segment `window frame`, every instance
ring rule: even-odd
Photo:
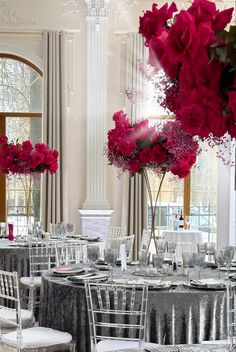
[[[40,112],[0,112],[0,135],[5,135],[6,133],[6,118],[8,117],[31,118],[42,118],[43,114]],[[7,214],[6,193],[6,176],[4,175],[0,172],[0,222],[6,222],[7,218]],[[23,63],[27,65],[35,71],[42,77],[43,77],[43,73],[41,69],[28,60],[22,57],[15,55],[3,53],[0,53],[0,58],[3,58],[15,60]]]

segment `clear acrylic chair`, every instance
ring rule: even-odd
[[[148,286],[138,284],[128,285],[124,285],[104,283],[97,283],[86,281],[85,286],[90,329],[91,347],[91,352],[103,352],[134,348],[141,349],[145,346],[158,346],[157,344],[144,343],[146,327],[146,317],[148,293]]]
[[[56,244],[56,256],[58,265],[65,265],[72,264],[87,263],[87,245],[88,245],[87,241],[64,241]]]
[[[19,285],[17,272],[12,273],[4,271],[0,271],[0,313],[2,309],[6,312],[4,316],[1,316],[0,325],[7,324],[16,330],[5,334],[1,334],[1,343],[14,348],[18,351],[22,351],[26,349],[41,351],[46,351],[47,349],[61,350],[70,349],[70,351],[74,351],[74,344],[72,340],[72,337],[69,333],[63,332],[49,328],[39,327],[35,327],[23,329],[23,319],[20,301]]]
[[[128,234],[126,234],[126,229],[125,227],[115,226],[110,226],[108,234],[108,242],[110,241],[119,239],[120,237],[124,237]]]
[[[41,276],[43,272],[49,270],[57,265],[56,255],[56,251],[55,242],[47,241],[35,242],[29,241],[29,250],[30,272],[30,277],[21,277],[19,282],[29,290],[28,301],[28,309],[33,310],[35,306],[39,305],[40,291],[36,292],[36,289],[40,289],[42,278]]]

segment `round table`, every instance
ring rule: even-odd
[[[11,272],[16,271],[18,272],[19,277],[24,276],[28,276],[29,274],[29,249],[28,247],[24,247],[16,246],[14,242],[4,239],[0,239],[0,270],[3,270]]]
[[[202,237],[202,233],[201,231],[193,230],[176,230],[178,231],[170,230],[164,230],[163,232],[162,230],[162,235],[165,241],[167,241],[171,243],[176,243],[176,258],[178,261],[182,261],[182,254],[183,252],[187,252],[196,253],[197,251],[197,243],[202,244],[203,242]]]
[[[147,320],[147,326],[146,341],[163,344],[199,343],[203,340],[218,339],[225,339],[227,330],[226,325],[226,290],[221,291],[209,290],[195,290],[191,291],[187,290],[175,291],[159,290],[154,288],[149,290]],[[64,331],[70,332],[75,340],[77,347],[76,352],[90,352],[90,345],[89,328],[86,304],[85,292],[83,284],[77,285],[71,283],[64,278],[52,276],[52,272],[45,272],[43,276],[41,292],[41,306],[39,322],[41,326],[49,327]],[[114,275],[121,278],[121,273],[120,269],[116,269]],[[216,271],[205,269],[211,272],[217,277]],[[185,279],[180,276],[173,279]],[[135,268],[129,268],[131,272]],[[126,275],[132,275],[130,272]]]

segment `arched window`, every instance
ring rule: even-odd
[[[9,140],[21,142],[29,138],[34,143],[41,141],[42,137],[42,73],[40,69],[30,62],[25,59],[12,55],[0,54],[0,135],[6,134]],[[28,187],[23,179],[21,180],[16,177],[6,177],[0,174],[0,221],[5,221],[12,222],[20,226],[24,226],[26,218],[26,195],[25,188]],[[35,220],[39,220],[40,208],[40,179],[33,181],[31,196],[32,194],[32,208],[29,213]]]

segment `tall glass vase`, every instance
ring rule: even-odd
[[[147,169],[144,168],[142,172],[143,172],[144,178],[148,193],[149,201],[150,201],[151,213],[151,235],[150,240],[148,246],[147,253],[149,250],[152,239],[154,242],[156,253],[158,253],[157,242],[156,244],[155,237],[155,226],[156,214],[158,197],[159,197],[161,189],[166,173],[166,171],[164,170],[161,176],[159,185],[157,193],[154,199],[151,188],[150,180]]]

